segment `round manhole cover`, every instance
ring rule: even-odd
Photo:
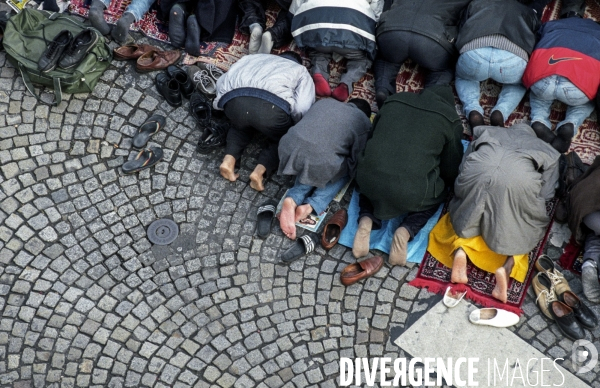
[[[174,241],[177,238],[179,231],[178,225],[173,221],[169,219],[159,219],[150,224],[147,231],[147,236],[151,242],[157,245],[167,245]]]

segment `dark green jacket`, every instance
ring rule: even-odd
[[[374,207],[374,215],[383,220],[390,219],[406,213],[426,210],[446,200],[448,186],[452,186],[457,176],[463,153],[463,147],[461,141],[463,126],[455,108],[454,97],[450,86],[436,86],[426,89],[418,94],[406,92],[399,93],[389,97],[384,104],[374,122],[372,136],[367,142],[366,148],[359,157],[356,179],[360,192],[370,199]]]

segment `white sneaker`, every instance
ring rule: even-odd
[[[519,322],[519,317],[515,314],[511,312],[505,310],[494,308],[485,308],[472,311],[469,317],[470,322],[474,324],[491,326],[504,328],[505,327],[513,326]]]

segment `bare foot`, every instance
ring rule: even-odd
[[[266,169],[263,165],[259,164],[258,164],[250,176],[250,187],[258,191],[263,191],[264,187],[263,180]]]
[[[496,282],[496,286],[492,292],[492,296],[497,299],[505,303],[507,302],[507,297],[508,281],[514,265],[514,256],[508,256],[506,261],[503,266],[496,270],[495,274]]]
[[[467,270],[467,256],[463,249],[459,247],[456,251],[454,255],[454,259],[452,268],[451,281],[453,283],[466,284],[468,283]]]
[[[352,250],[353,254],[355,258],[361,258],[365,256],[369,253],[370,241],[370,235],[372,228],[372,219],[368,217],[361,217],[359,221],[359,225],[354,239]]]
[[[235,182],[240,175],[235,173],[235,158],[231,155],[225,155],[222,163],[220,166],[220,172],[223,177],[231,182]]]
[[[507,302],[507,298],[508,276],[505,267],[501,267],[495,271],[496,286],[492,292],[492,296],[497,299],[505,303]]]
[[[408,230],[404,227],[399,227],[395,232],[393,238],[390,251],[389,257],[389,261],[391,265],[400,265],[402,266],[406,264],[407,254],[407,247],[410,236]]]
[[[297,207],[295,213],[295,221],[298,222],[306,218],[313,212],[313,207],[309,204],[304,204]]]
[[[289,238],[293,240],[296,238],[295,215],[296,208],[297,206],[293,199],[288,197],[289,198],[285,198],[283,203],[281,213],[279,214],[280,226],[285,235]]]

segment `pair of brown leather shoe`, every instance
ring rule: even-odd
[[[164,51],[157,47],[145,44],[130,44],[114,49],[113,55],[116,60],[127,60],[136,59],[136,70],[139,72],[148,72],[165,69],[170,65],[174,64],[181,58],[181,52],[177,50]]]
[[[325,226],[321,238],[321,243],[324,249],[328,250],[332,248],[336,245],[339,240],[342,231],[346,225],[348,220],[348,217],[346,209],[342,208],[335,213],[330,219]]]

